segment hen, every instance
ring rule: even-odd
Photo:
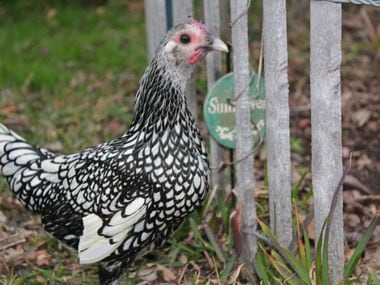
[[[186,84],[196,63],[200,61],[211,51],[228,51],[227,46],[219,39],[212,36],[204,25],[192,19],[185,23],[174,27],[161,42],[142,78],[137,92],[133,120],[127,133],[116,139],[71,155],[58,155],[36,146],[30,144],[0,123],[0,173],[5,176],[15,196],[29,209],[41,215],[44,228],[57,239],[78,251],[80,263],[85,264],[99,262],[99,280],[101,284],[118,284],[118,279],[125,268],[138,256],[165,242],[179,226],[185,217],[195,210],[206,196],[208,185],[208,164],[207,155],[199,131],[189,110],[184,96]]]

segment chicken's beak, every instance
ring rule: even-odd
[[[213,39],[212,43],[210,47],[211,50],[217,51],[228,52],[229,50],[227,45],[221,40],[219,38],[213,37]]]

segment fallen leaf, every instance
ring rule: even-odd
[[[106,11],[104,7],[102,6],[101,6],[96,9],[96,13],[99,15],[104,15]]]
[[[299,123],[299,127],[301,128],[305,128],[310,126],[311,124],[311,122],[309,118],[304,118],[300,119]]]
[[[344,256],[346,261],[350,259],[355,250],[354,248],[347,248],[347,246],[344,250]]]
[[[355,214],[346,214],[344,217],[344,224],[349,227],[354,228],[361,222],[359,216]]]
[[[201,272],[201,269],[199,265],[198,265],[193,261],[190,262],[193,267],[197,272]],[[213,266],[214,268],[214,265]]]
[[[157,280],[157,270],[154,268],[143,268],[145,269],[141,269],[138,273],[139,278],[140,278],[144,281],[148,282],[152,282]]]
[[[370,246],[366,248],[364,257],[363,262],[368,270],[371,271],[376,272],[380,270],[380,247],[377,245],[373,246]]]
[[[17,104],[9,103],[11,104],[6,104],[5,106],[0,109],[0,115],[7,116],[9,116],[17,111],[18,107],[18,105]]]
[[[53,20],[57,13],[56,9],[49,9],[47,12],[46,16],[46,20],[49,22],[51,22]]]
[[[89,85],[87,89],[91,92],[97,90],[103,89],[106,85],[103,81],[97,80],[93,83],[94,84]]]
[[[39,275],[37,277],[36,275],[36,279],[35,277],[36,281],[37,281],[41,283],[46,284],[46,282],[45,278]]]
[[[366,155],[362,155],[357,161],[358,170],[362,170],[366,167],[371,167],[372,163],[373,163],[372,159],[371,159],[365,154]]]
[[[108,134],[111,134],[115,136],[121,135],[125,130],[125,126],[121,120],[115,118],[108,122],[107,125],[106,129]]]
[[[187,256],[182,254],[179,258],[179,261],[182,262],[180,263],[184,265],[187,264],[188,260]]]
[[[349,158],[351,151],[352,150],[348,147],[342,147],[342,154],[343,158]]]
[[[366,123],[369,119],[371,115],[371,113],[369,110],[365,109],[360,109],[352,114],[352,118],[355,123],[360,127],[361,127],[366,124]]]
[[[175,273],[173,271],[166,267],[158,264],[157,267],[157,271],[161,272],[162,276],[163,279],[167,282],[173,281],[177,278]]]
[[[242,252],[242,245],[241,226],[241,212],[242,204],[240,203],[238,203],[233,213],[231,214],[232,218],[232,231],[234,239],[234,245],[236,253],[240,256],[240,255]]]
[[[24,129],[28,129],[28,120],[26,116],[24,115],[14,115],[5,120],[4,124],[5,123],[10,129],[19,129],[17,130]]]
[[[4,259],[4,260],[8,267],[13,267],[17,265],[23,258],[24,249],[21,247],[18,247],[14,248],[10,248],[5,251],[2,251],[2,257],[0,258]]]
[[[27,256],[27,260],[35,263],[36,265],[41,266],[46,266],[51,264],[51,257],[46,250],[38,250],[33,252],[32,252]]]
[[[63,150],[63,146],[61,142],[57,141],[55,142],[54,142],[47,144],[44,145],[45,148],[53,152],[61,152]]]

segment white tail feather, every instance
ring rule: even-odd
[[[98,233],[103,224],[103,222],[100,217],[95,214],[91,214],[83,218],[83,224],[84,228],[82,236],[80,237],[78,249],[80,262],[82,264],[87,264],[100,261],[108,256],[120,246],[120,245],[125,239],[132,228],[146,213],[146,207],[145,200],[141,198],[138,198],[130,203],[126,208],[119,211],[112,217],[110,222],[104,228],[100,234]],[[126,211],[132,215],[122,217],[122,213]],[[134,212],[130,211],[134,208]]]

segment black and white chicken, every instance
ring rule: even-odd
[[[187,107],[184,94],[187,81],[191,75],[195,64],[203,59],[211,51],[228,51],[227,46],[219,39],[212,36],[204,25],[192,19],[185,23],[177,26],[169,31],[156,50],[154,57],[143,75],[137,92],[133,120],[128,131],[121,137],[74,154],[60,155],[30,144],[0,123],[0,173],[5,176],[15,196],[29,209],[41,215],[44,228],[57,239],[78,251],[79,260],[81,264],[99,263],[99,279],[101,284],[118,284],[118,280],[124,269],[138,256],[165,242],[179,226],[186,216],[200,206],[207,193],[209,169],[206,151],[199,131],[191,114]]]

